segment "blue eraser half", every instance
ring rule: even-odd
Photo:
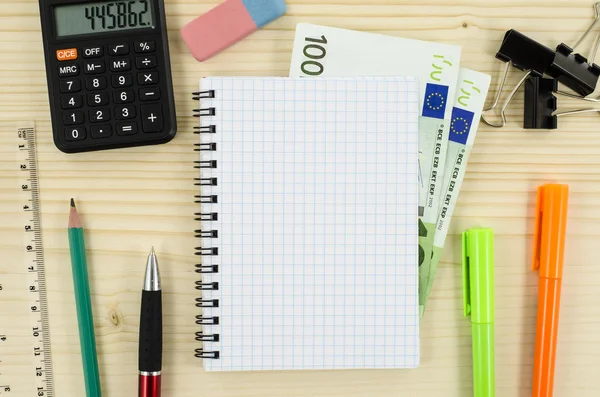
[[[258,28],[262,27],[283,15],[286,11],[286,4],[284,0],[241,0],[254,22]]]

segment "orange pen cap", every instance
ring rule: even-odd
[[[536,218],[534,236],[533,263],[533,270],[540,269],[540,277],[547,278],[562,279],[564,258],[565,241],[567,221],[568,200],[569,186],[564,184],[546,184],[538,187]]]

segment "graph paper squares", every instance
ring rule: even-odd
[[[218,256],[203,256],[203,265],[219,264],[219,274],[204,274],[203,282],[219,282],[219,291],[203,291],[203,299],[219,299],[219,308],[203,308],[203,316],[219,316],[219,325],[202,327],[205,334],[220,334],[220,342],[204,342],[205,351],[220,351],[220,359],[204,359],[204,369],[211,371],[369,368],[404,368],[417,366],[419,361],[418,294],[418,242],[417,219],[418,197],[418,81],[400,78],[367,79],[214,78],[201,80],[201,90],[215,90],[215,98],[200,100],[200,108],[215,108],[215,116],[201,118],[201,126],[216,125],[216,134],[201,134],[201,143],[217,142],[216,152],[201,152],[201,160],[217,160],[217,169],[201,169],[202,178],[218,178],[217,186],[202,186],[202,195],[218,195],[218,204],[202,204],[202,212],[218,212],[218,221],[203,222],[203,229],[218,229],[218,239],[202,239],[203,246],[218,247]]]

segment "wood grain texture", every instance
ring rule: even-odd
[[[37,0],[0,0],[0,249],[5,260],[0,263],[0,280],[10,280],[19,264],[7,259],[18,257],[21,247],[15,150],[12,139],[17,126],[28,120],[36,123],[40,166],[43,233],[47,264],[56,396],[79,397],[84,394],[66,229],[69,198],[75,197],[86,228],[102,384],[105,397],[135,396],[137,385],[137,326],[145,257],[151,245],[157,247],[164,283],[164,396],[188,397],[379,396],[463,397],[472,395],[471,374],[470,322],[462,318],[458,234],[468,227],[485,226],[496,230],[497,395],[503,397],[530,396],[535,327],[537,279],[530,266],[535,186],[551,180],[571,184],[566,264],[557,363],[555,397],[596,397],[600,388],[600,311],[599,301],[600,271],[593,253],[600,236],[600,142],[598,115],[592,114],[560,119],[560,131],[522,131],[522,94],[508,107],[509,125],[502,130],[480,127],[429,307],[421,326],[422,366],[415,370],[381,370],[270,372],[207,374],[193,356],[195,324],[194,254],[194,169],[192,101],[190,95],[200,77],[211,75],[287,75],[296,23],[307,22],[462,45],[464,66],[492,74],[494,90],[504,65],[493,58],[505,31],[513,27],[552,47],[563,41],[572,45],[593,19],[592,0],[413,0],[289,0],[288,14],[202,65],[189,54],[178,32],[184,24],[217,4],[206,0],[166,0],[179,129],[177,137],[167,145],[73,155],[61,154],[52,144]],[[582,106],[577,101],[560,99],[560,108],[570,109]],[[19,296],[4,297],[14,300],[15,307],[27,298]],[[514,84],[521,74],[512,73],[508,84]],[[586,54],[591,45],[591,38],[581,50]],[[29,381],[29,375],[22,374],[21,382]],[[0,329],[9,319],[1,318]]]

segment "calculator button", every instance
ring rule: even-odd
[[[84,127],[67,127],[69,128],[65,128],[65,139],[68,141],[77,141],[84,140],[86,137],[86,131]]]
[[[135,118],[136,114],[136,108],[133,106],[117,106],[119,107],[115,107],[115,118],[118,120],[124,120],[131,119]]]
[[[112,129],[110,125],[95,125],[91,126],[91,137],[96,139],[101,138],[106,138],[111,136],[112,134]]]
[[[92,47],[87,47],[83,48],[83,57],[86,58],[95,58],[102,57],[103,55],[103,47],[99,46],[90,46]]]
[[[83,100],[81,95],[74,95],[70,96],[66,95],[61,97],[61,105],[63,109],[74,109],[79,108],[83,106]]]
[[[94,109],[89,111],[90,119],[93,123],[109,121],[110,119],[110,114],[108,109],[104,108],[105,109]]]
[[[111,45],[107,48],[109,48],[109,54],[113,56],[117,56],[129,54],[129,45],[126,43],[122,43],[120,44],[115,45]]]
[[[77,76],[79,73],[79,66],[77,63],[73,62],[74,63],[68,63],[58,65],[59,77],[66,77]]]
[[[71,48],[69,49],[61,49],[56,51],[56,56],[58,61],[62,61],[73,60],[77,59],[78,55],[77,49],[75,48]]]
[[[136,67],[139,69],[148,69],[155,68],[157,65],[157,59],[155,55],[147,55],[149,56],[137,57],[136,60]]]
[[[65,112],[63,115],[63,121],[65,125],[76,125],[83,124],[84,120],[84,113],[80,111],[77,111],[73,112]]]
[[[98,60],[96,61],[89,61],[85,62],[84,69],[86,74],[100,74],[105,72],[105,64],[103,60]]]
[[[87,97],[87,101],[89,106],[93,107],[98,106],[103,106],[108,104],[109,102],[109,94],[105,92],[101,92],[101,93],[92,94],[88,94]]]
[[[159,79],[158,76],[158,72],[156,71],[149,71],[151,72],[146,72],[138,73],[138,84],[143,85],[150,85],[157,84]]]
[[[107,82],[106,77],[102,76],[98,76],[98,77],[91,78],[87,78],[86,81],[86,89],[89,90],[101,90],[106,89],[107,85]]]
[[[126,122],[124,123],[118,123],[116,127],[117,128],[116,130],[117,134],[123,136],[136,134],[138,130],[137,125],[135,122]]]
[[[134,47],[136,53],[143,53],[154,52],[155,50],[155,42],[153,41],[144,41],[142,42],[135,42]]]
[[[139,98],[143,101],[147,101],[158,100],[160,97],[160,90],[157,86],[152,88],[143,88],[139,90]]]
[[[141,108],[141,112],[143,131],[147,133],[159,132],[163,130],[163,126],[162,109],[160,104],[156,104],[154,105],[143,105]]]
[[[114,72],[117,71],[127,71],[131,69],[131,60],[128,58],[122,58],[118,59],[112,60],[110,62],[110,70]]]
[[[131,74],[124,74],[122,75],[112,75],[112,87],[117,88],[128,87],[132,85],[133,85],[133,78]]]
[[[70,80],[61,80],[60,83],[60,92],[63,93],[79,92],[81,89],[81,80],[77,79],[72,79]]]
[[[122,90],[120,91],[115,91],[114,94],[114,102],[118,104],[134,102],[134,94],[133,90]]]

